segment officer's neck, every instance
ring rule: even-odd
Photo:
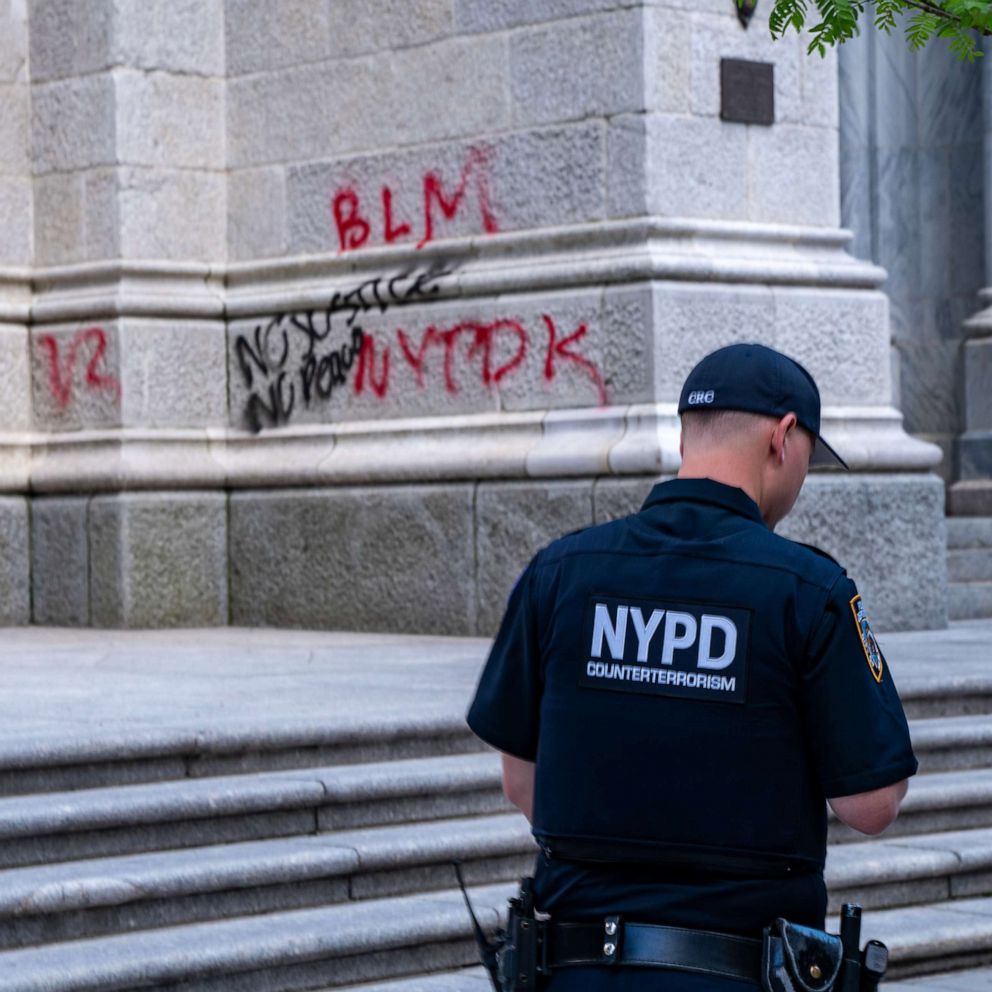
[[[774,522],[768,520],[767,507],[763,506],[765,499],[764,474],[761,467],[756,465],[753,458],[741,457],[740,453],[730,450],[712,451],[690,455],[683,451],[683,460],[677,475],[678,479],[706,479],[740,489],[757,504],[767,525],[772,528]]]

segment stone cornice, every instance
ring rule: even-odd
[[[263,488],[312,485],[377,484],[492,479],[515,480],[673,473],[679,466],[679,422],[674,404],[649,404],[626,407],[588,408],[526,413],[470,415],[356,422],[265,431],[258,435],[222,428],[178,430],[93,430],[52,434],[10,434],[0,436],[0,490],[31,491],[39,493],[118,491],[136,489]],[[823,432],[856,472],[927,471],[940,462],[940,449],[903,433],[900,413],[889,407],[828,408],[824,411]]]
[[[884,270],[846,254],[850,231],[777,225],[655,218],[615,221],[448,240],[412,252],[409,245],[369,249],[347,254],[314,255],[216,265],[162,261],[109,261],[34,269],[0,270],[0,320],[38,324],[133,317],[208,319],[248,317],[325,305],[331,293],[359,281],[436,263],[455,269],[439,288],[437,298],[464,298],[657,280],[875,289],[885,280]]]

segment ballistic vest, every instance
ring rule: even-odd
[[[767,877],[823,870],[826,841],[826,808],[804,734],[803,672],[828,593],[844,573],[828,556],[774,535],[764,525],[756,505],[742,492],[703,479],[659,485],[638,515],[562,538],[539,555],[532,568],[533,601],[539,609],[543,665],[533,830],[538,841],[552,857],[603,862],[651,862],[724,875]]]

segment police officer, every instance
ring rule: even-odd
[[[865,834],[878,834],[894,819],[917,764],[891,673],[871,631],[864,603],[842,567],[822,551],[776,536],[773,528],[792,509],[812,461],[847,467],[820,436],[820,397],[812,376],[792,358],[758,344],[738,344],[710,353],[689,374],[680,397],[682,465],[676,479],[656,485],[638,514],[563,537],[536,554],[512,593],[468,716],[472,731],[502,753],[504,792],[528,816],[541,849],[535,869],[536,904],[558,927],[549,992],[645,990],[740,992],[759,984],[749,959],[733,964],[740,937],[757,938],[777,916],[814,929],[825,925],[826,804],[844,822]]]

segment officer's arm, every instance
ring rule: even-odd
[[[502,752],[502,768],[503,790],[507,799],[521,810],[530,822],[532,819],[535,773],[535,763],[518,758]]]
[[[908,780],[903,781],[875,790],[848,796],[829,798],[828,803],[834,812],[841,821],[858,831],[870,835],[880,834],[897,818],[901,801],[907,792]]]

